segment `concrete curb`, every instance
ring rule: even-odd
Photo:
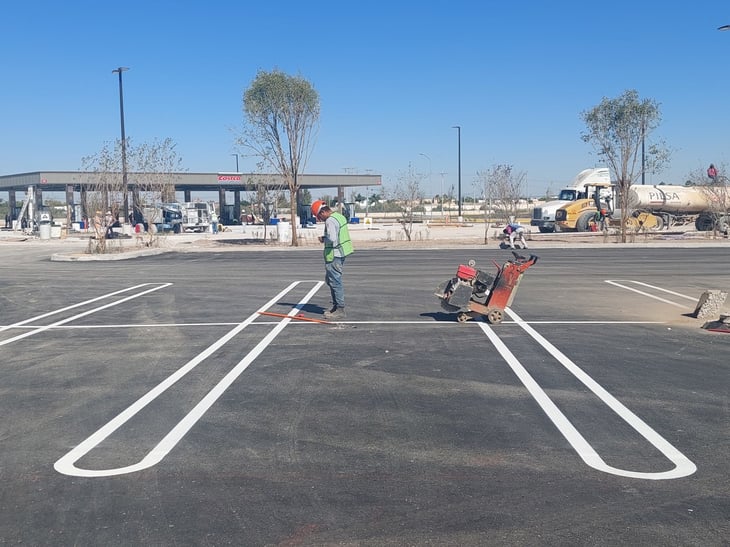
[[[162,248],[157,248],[153,249],[133,250],[102,254],[70,253],[55,253],[51,255],[50,260],[54,262],[81,262],[125,260],[145,256],[153,256],[175,251],[173,248],[166,249]]]
[[[86,254],[88,238],[81,236],[71,236],[65,239],[43,240],[30,236],[21,236],[11,233],[0,233],[0,245],[32,249],[48,249],[51,261],[82,262],[124,260],[173,252],[186,253],[268,251],[308,251],[321,252],[321,245],[315,237],[322,231],[318,228],[299,231],[299,246],[293,247],[288,243],[273,238],[262,244],[257,236],[261,230],[234,231],[217,234],[181,234],[165,236],[155,248],[140,248],[135,240],[120,240],[111,252],[104,254]],[[485,229],[482,225],[420,226],[414,231],[412,241],[406,240],[404,232],[395,225],[383,225],[370,230],[356,224],[349,230],[356,250],[368,249],[381,251],[398,250],[475,249],[498,250],[502,239],[499,234],[490,230],[488,243],[484,243]],[[527,237],[531,252],[551,248],[679,248],[695,247],[700,248],[723,247],[730,248],[730,240],[723,238],[714,239],[691,231],[636,235],[631,243],[620,243],[614,233],[608,236],[598,233],[560,233],[546,234],[531,232]]]

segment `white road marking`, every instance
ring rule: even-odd
[[[672,301],[648,293],[637,289],[626,286],[613,280],[603,280],[607,283],[642,295],[677,307],[688,308],[688,306],[682,305]],[[625,283],[633,283],[664,292],[692,300],[692,298],[675,292],[641,282],[629,280],[619,280]]]
[[[237,325],[231,331],[182,367],[56,462],[53,467],[60,473],[73,476],[94,477],[118,475],[138,471],[155,465],[161,461],[236,379],[247,368],[287,325],[303,325],[287,318],[281,321],[256,321],[256,325],[275,325],[273,329],[138,463],[114,469],[89,470],[77,467],[75,463],[204,360],[248,326],[273,304],[302,281],[296,281],[241,323],[214,323],[158,324],[153,326],[206,326]],[[607,465],[486,323],[477,323],[566,439],[588,465],[600,471],[628,477],[655,480],[677,478],[690,475],[697,470],[693,463],[611,395],[511,310],[507,309],[507,313],[514,318],[514,323],[529,334],[631,426],[675,464],[675,470],[653,473],[638,472],[620,469]],[[146,293],[171,285],[168,283],[151,290],[33,331],[27,335],[53,328],[149,328],[150,325],[115,325],[69,326],[64,323]],[[142,284],[5,327],[0,331],[21,326],[41,318],[147,285]],[[537,321],[530,324],[662,324],[654,321]],[[413,321],[350,321],[354,324],[394,324],[456,326],[463,328],[461,324],[419,320]],[[289,312],[288,316],[294,316],[324,283],[320,282]],[[620,280],[627,284],[631,282],[690,299],[684,295],[639,282]],[[605,282],[655,298],[651,295],[625,286],[612,280]]]
[[[21,339],[28,337],[86,316],[120,304],[125,302],[172,285],[172,283],[164,283],[152,288],[104,305],[70,317],[57,322],[50,325],[38,327],[33,330],[2,341],[0,341],[0,346],[6,345]],[[92,302],[110,296],[109,294],[86,302]],[[58,310],[44,315],[47,316],[59,313],[63,310]],[[130,290],[126,288],[124,291],[120,291],[110,294],[116,294]],[[78,304],[64,309],[65,310],[82,305]],[[31,320],[25,320],[26,323]]]
[[[148,468],[160,462],[235,380],[258,356],[292,320],[287,318],[280,321],[190,412],[138,463],[115,469],[88,470],[77,467],[75,463],[131,418],[199,364],[225,344],[260,316],[258,311],[265,311],[301,282],[297,281],[291,284],[241,323],[158,385],[56,462],[53,467],[60,473],[73,476],[90,477],[112,476],[134,472]],[[319,281],[301,301],[287,315],[295,316],[324,283]]]
[[[510,309],[506,312],[514,319],[516,323],[617,414],[672,462],[676,468],[662,472],[639,472],[621,469],[606,464],[600,456],[559,409],[487,323],[477,323],[550,419],[587,465],[597,470],[616,475],[633,478],[653,480],[673,479],[689,476],[697,470],[695,464],[621,403],[554,346],[532,328]]]
[[[176,328],[234,326],[240,324],[236,322],[207,322],[205,323],[182,323],[126,324],[82,325],[58,325],[45,327],[48,330],[64,330],[125,329]],[[396,320],[392,321],[337,321],[337,323],[359,325],[412,325],[447,328],[464,328],[464,325],[455,321],[430,321],[419,320],[411,321],[405,320],[401,321]],[[591,325],[611,325],[618,324],[627,325],[664,324],[664,321],[601,321],[597,320],[555,321],[548,320],[544,321],[530,321],[530,324],[568,324]],[[263,326],[276,324],[280,321],[272,320],[259,320],[253,326]],[[317,323],[295,321],[289,326],[315,326]],[[516,326],[516,322],[505,320],[500,325]],[[23,327],[12,327],[20,329],[37,328],[36,326],[25,326]]]
[[[38,320],[89,304],[114,296],[149,285],[151,283],[144,283],[107,294],[69,306],[27,319],[13,324],[0,327],[0,332],[9,329],[29,324]]]
[[[640,285],[673,295],[690,300],[694,301],[698,298],[689,296],[669,290],[664,288],[638,281],[632,280],[612,280],[615,281],[619,281],[628,282]]]

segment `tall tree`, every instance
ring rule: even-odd
[[[298,175],[302,173],[313,147],[320,111],[320,102],[318,93],[309,81],[300,76],[290,76],[279,70],[274,70],[270,72],[260,71],[243,96],[244,129],[238,143],[260,157],[285,179],[289,189],[292,220],[292,246],[298,246],[297,230],[294,216],[297,211],[297,194],[300,187]]]
[[[631,213],[629,188],[645,172],[658,173],[669,159],[670,154],[663,142],[651,143],[646,150],[646,138],[657,128],[661,121],[659,103],[650,99],[640,100],[637,90],[626,90],[619,97],[612,99],[604,97],[600,104],[580,114],[588,129],[581,135],[582,140],[593,145],[597,153],[607,164],[615,177],[621,214],[621,241],[626,242],[627,219]]]

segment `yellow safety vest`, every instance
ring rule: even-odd
[[[342,251],[343,256],[347,256],[353,253],[354,249],[349,234],[347,219],[341,214],[336,212],[332,212],[331,217],[336,219],[339,225],[338,239],[338,243],[337,247]],[[324,260],[328,263],[333,261],[335,257],[334,250],[335,248],[329,240],[325,240],[324,253]]]

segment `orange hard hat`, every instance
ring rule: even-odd
[[[321,209],[325,206],[326,206],[326,202],[322,200],[318,200],[314,202],[313,202],[311,206],[311,211],[313,216],[317,217]]]

